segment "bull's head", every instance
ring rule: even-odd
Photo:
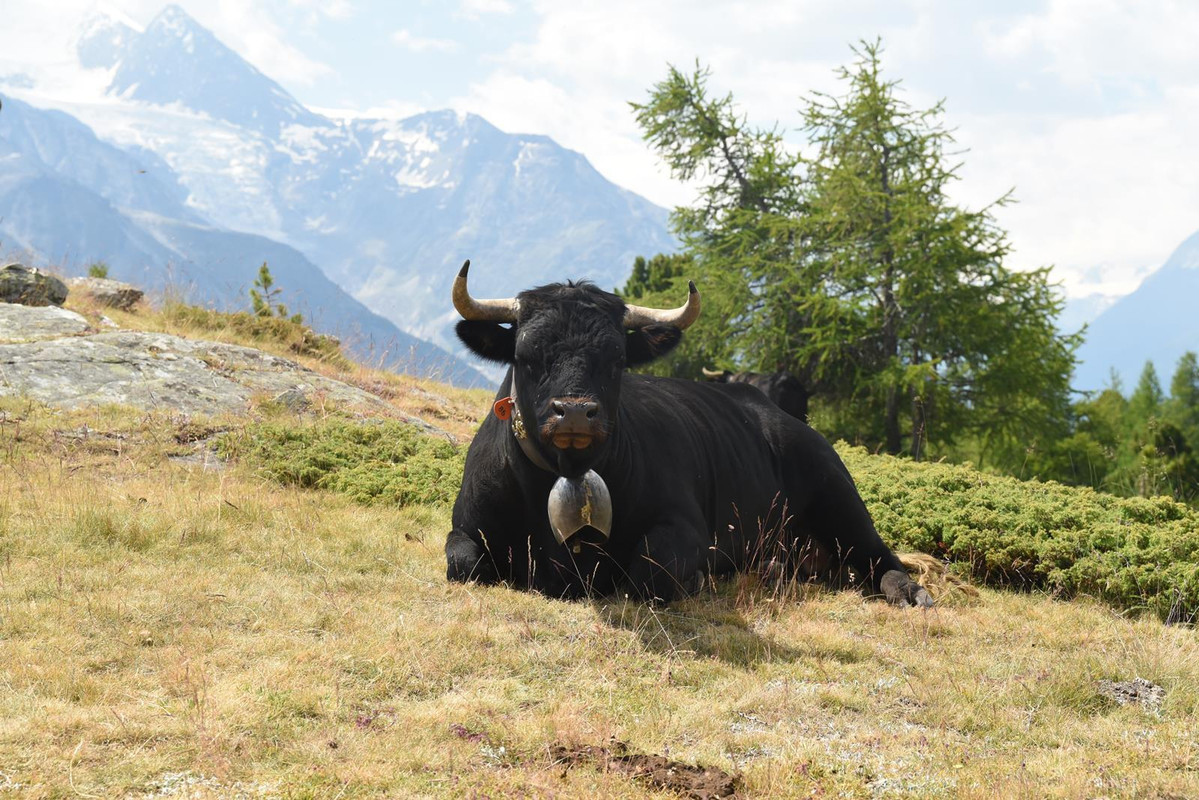
[[[681,340],[681,331],[694,322],[700,311],[700,299],[693,282],[686,303],[677,309],[661,310],[628,305],[617,296],[586,282],[546,285],[504,300],[477,300],[467,292],[468,260],[454,282],[453,303],[463,318],[456,333],[468,348],[485,359],[512,365],[512,393],[532,445],[561,476],[579,477],[601,457],[615,428],[622,375],[626,367],[645,363],[670,351]]]

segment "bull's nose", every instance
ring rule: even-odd
[[[588,400],[571,398],[560,398],[551,401],[551,410],[556,418],[557,427],[562,428],[583,430],[589,428],[592,421],[598,415],[599,406],[597,402]]]

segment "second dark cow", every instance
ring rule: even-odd
[[[800,380],[790,372],[780,371],[766,373],[745,371],[741,372],[734,372],[727,370],[710,370],[704,367],[703,374],[707,381],[722,383],[743,383],[753,386],[761,391],[779,408],[797,419],[806,422],[808,414],[809,394]]]

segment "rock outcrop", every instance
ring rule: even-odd
[[[0,344],[6,344],[44,340],[77,335],[87,332],[90,328],[86,319],[75,312],[55,306],[42,306],[34,307],[0,302]]]
[[[67,310],[0,304],[0,396],[20,395],[64,409],[115,403],[148,410],[168,410],[189,415],[243,414],[257,404],[269,401],[292,410],[340,409],[395,418],[400,412],[380,398],[357,387],[320,375],[295,362],[251,348],[216,342],[186,339],[170,334],[120,331],[80,335],[90,330],[85,319]],[[404,415],[407,420],[434,433],[438,431],[417,418]]]
[[[0,267],[0,302],[21,304],[32,306],[62,305],[67,298],[68,288],[62,280],[44,271],[17,263],[11,263]]]
[[[143,291],[129,284],[105,278],[90,277],[73,278],[67,282],[71,292],[89,296],[97,303],[124,311],[128,311],[145,297]]]

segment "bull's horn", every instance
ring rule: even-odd
[[[724,371],[720,370],[710,370],[705,367],[701,367],[701,369],[703,376],[710,379],[719,378],[724,377]]]
[[[683,306],[671,310],[654,309],[632,305],[627,306],[623,324],[626,329],[637,329],[650,324],[665,324],[674,326],[682,330],[687,328],[698,318],[701,308],[701,304],[699,294],[693,281],[689,281],[689,293],[687,301]]]
[[[465,320],[510,323],[516,322],[519,308],[519,304],[517,298],[497,299],[475,299],[470,296],[467,287],[467,276],[470,263],[469,258],[464,263],[454,282],[452,293],[453,304],[458,312]]]

